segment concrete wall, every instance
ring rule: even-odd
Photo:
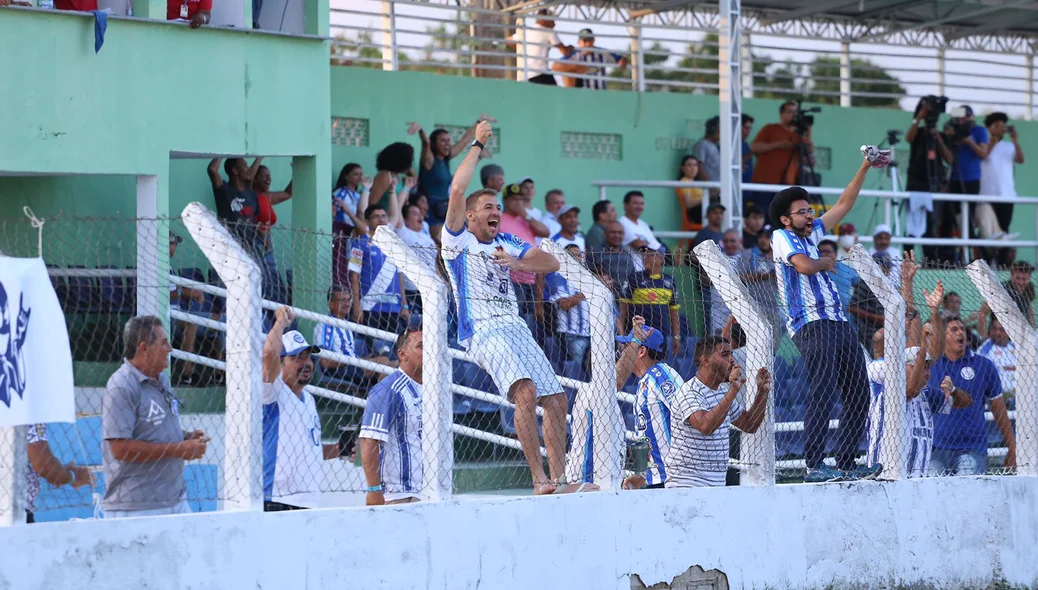
[[[89,579],[92,588],[352,588],[401,590],[411,588],[526,590],[531,588],[628,589],[634,573],[648,586],[672,579],[694,565],[725,572],[732,588],[886,587],[923,582],[947,588],[975,588],[997,579],[1025,586],[1038,585],[1038,480],[1016,477],[928,479],[898,482],[713,489],[656,492],[596,493],[565,497],[479,500],[371,509],[331,509],[291,513],[214,513],[182,517],[61,523],[0,529],[0,588],[58,588]]]

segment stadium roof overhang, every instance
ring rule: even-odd
[[[1038,0],[805,0],[797,4],[784,0],[742,0],[743,31],[751,33],[813,37],[852,42],[876,42],[899,45],[1030,53],[1038,43]],[[546,6],[581,6],[592,10],[613,9],[624,15],[624,19],[658,19],[663,24],[679,24],[675,19],[683,14],[695,15],[691,24],[711,25],[711,13],[715,18],[719,2],[691,0],[525,0],[504,9],[509,11],[530,12]]]

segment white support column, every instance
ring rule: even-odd
[[[1033,120],[1034,116],[1034,79],[1035,57],[1032,52],[1025,57],[1027,71],[1026,74],[1026,82],[1027,90],[1025,120]]]
[[[773,374],[774,349],[773,325],[752,300],[749,290],[715,242],[707,241],[697,246],[694,250],[701,266],[746,334],[747,366],[743,368],[746,381],[744,387],[746,408],[752,407],[758,396],[756,374],[763,367]],[[765,418],[757,432],[752,434],[744,433],[741,437],[740,462],[748,465],[743,470],[742,485],[763,486],[775,485],[774,397],[769,397]]]
[[[1008,334],[1016,347],[1016,415],[1015,426],[1017,470],[1018,475],[1033,477],[1038,475],[1038,334],[1002,286],[997,276],[984,260],[976,260],[967,267],[967,273],[985,301]]]
[[[0,471],[0,527],[22,524],[26,523],[25,500],[27,491],[25,469],[28,464],[26,430],[25,426],[0,428],[0,465],[5,466]],[[13,470],[7,466],[14,466]]]
[[[422,403],[422,439],[423,473],[422,496],[424,500],[437,501],[450,500],[453,488],[452,483],[454,453],[452,428],[453,424],[452,369],[451,358],[448,354],[447,324],[448,310],[448,288],[434,268],[428,266],[416,252],[405,244],[389,227],[384,226],[376,230],[373,241],[379,248],[419,289],[422,299],[423,388]]]
[[[136,181],[137,251],[136,277],[137,293],[137,315],[152,315],[162,318],[166,317],[164,310],[168,305],[167,281],[168,277],[168,256],[160,256],[159,244],[167,244],[166,237],[159,236],[157,176],[138,176]],[[160,269],[160,257],[164,263]]]
[[[382,58],[382,62],[383,70],[390,71],[396,71],[398,67],[398,58],[395,19],[395,3],[391,0],[381,0]]]
[[[897,480],[906,478],[909,431],[906,403],[906,377],[905,366],[906,326],[905,321],[906,305],[898,290],[886,276],[861,244],[856,244],[849,251],[848,261],[882,304],[884,309],[884,352],[885,368],[883,430],[880,442],[881,447],[880,456],[883,470],[879,477],[885,480]]]
[[[571,449],[567,457],[566,478],[572,481],[583,472],[582,465],[586,463],[585,449],[592,451],[593,481],[603,489],[619,490],[622,482],[622,468],[626,450],[625,429],[616,396],[615,324],[612,292],[589,270],[550,239],[544,239],[539,247],[560,261],[560,274],[584,294],[589,305],[591,332],[590,357],[592,381],[578,388],[573,410],[574,417],[579,412],[591,412],[591,432],[582,431],[575,425],[584,421],[574,420]]]
[[[196,202],[188,205],[183,212],[183,221],[189,233],[227,288],[226,307],[227,318],[226,347],[226,400],[223,469],[224,508],[230,510],[262,510],[263,492],[262,465],[262,388],[261,355],[263,339],[261,324],[261,270],[212,212]]]
[[[840,43],[840,107],[852,107],[851,84],[852,71],[851,68],[850,44],[847,40]]]
[[[937,49],[936,62],[937,84],[937,96],[946,96],[945,79],[945,49],[942,47]]]
[[[742,62],[741,0],[721,0],[719,8],[719,85],[721,173],[720,203],[726,207],[724,227],[740,229],[742,224],[742,196],[741,185],[742,169],[741,110],[742,90]]]
[[[632,89],[638,92],[644,92],[646,91],[644,48],[642,38],[642,27],[636,24],[628,27],[628,31],[631,37],[631,51],[634,58],[634,63],[632,67]]]
[[[742,63],[742,98],[753,98],[754,92],[754,74],[753,59],[751,37],[750,33],[743,33],[741,53]]]

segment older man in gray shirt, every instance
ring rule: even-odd
[[[201,431],[183,432],[179,418],[179,402],[174,395],[165,371],[172,348],[161,320],[154,316],[141,316],[129,319],[124,330],[124,362],[108,381],[102,401],[102,435],[103,467],[108,487],[102,505],[106,518],[111,518],[189,513],[184,475],[184,461],[197,459],[203,456],[209,439]]]

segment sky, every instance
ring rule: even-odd
[[[1023,118],[1026,110],[1026,58],[1021,55],[957,51],[947,50],[945,60],[945,93],[950,99],[949,105],[970,104],[978,114],[1001,109],[1012,118]],[[908,96],[900,101],[902,109],[912,110],[920,97],[937,92],[937,63],[935,50],[876,44],[852,44],[852,57],[868,59],[899,79]],[[439,4],[421,5],[395,4],[398,46],[425,47],[433,39],[423,31],[440,24],[437,20],[454,21],[459,12]],[[812,39],[754,35],[750,38],[754,55],[769,57],[774,60],[808,63],[818,55],[839,56],[839,43]],[[348,38],[355,39],[360,27],[381,30],[381,2],[377,0],[331,0],[331,16],[332,34],[345,33]],[[567,11],[559,15],[556,31],[564,43],[575,44],[577,31],[586,26],[594,28],[597,46],[622,52],[628,51],[630,44],[629,32],[621,25],[586,22],[575,13]],[[706,31],[686,29],[670,29],[645,27],[642,34],[644,46],[648,47],[658,41],[678,57],[671,57],[668,63],[674,66],[688,45],[702,39]],[[405,49],[413,56],[421,52],[416,49]],[[374,42],[380,42],[381,36],[373,31]]]

